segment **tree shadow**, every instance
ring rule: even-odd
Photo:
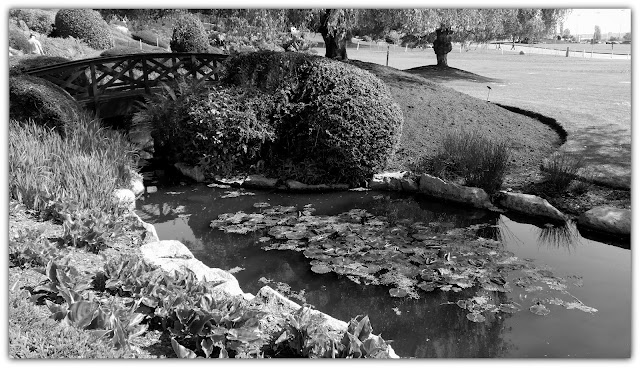
[[[442,67],[435,65],[427,65],[423,66],[417,67],[404,70],[405,72],[417,75],[427,79],[439,83],[460,80],[482,83],[498,83],[502,80],[485,77],[474,73],[451,67]]]

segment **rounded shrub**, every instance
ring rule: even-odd
[[[109,27],[108,25],[97,11],[90,9],[61,9],[56,13],[55,20],[55,27],[54,36],[63,38],[70,36],[84,41],[91,47],[98,50],[111,48],[112,44]]]
[[[35,9],[12,9],[9,13],[9,17],[17,21],[24,21],[30,31],[34,31],[43,35],[50,35],[53,29],[55,18],[55,13],[49,10]]]
[[[77,120],[82,115],[82,109],[78,103],[64,90],[58,86],[44,79],[27,75],[16,75],[9,78],[9,118],[21,121],[25,121],[32,119],[35,123],[49,127],[61,129],[69,122]]]
[[[175,22],[172,37],[170,43],[170,47],[173,52],[207,52],[209,45],[208,37],[203,25],[197,16],[187,13],[181,15]]]
[[[354,66],[314,55],[295,53],[258,52],[238,55],[225,60],[226,70],[223,81],[248,89],[254,88],[272,96],[275,102],[274,110],[276,133],[275,141],[269,146],[270,168],[283,179],[294,179],[310,184],[346,183],[352,185],[359,185],[369,180],[374,173],[384,168],[398,146],[402,127],[403,117],[399,106],[393,99],[387,86],[373,74]]]

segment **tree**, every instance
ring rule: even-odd
[[[593,42],[597,42],[601,41],[601,30],[599,26],[597,24],[594,28]]]
[[[322,36],[325,43],[325,57],[342,60],[347,60],[346,44],[349,36],[351,35],[351,29],[357,25],[357,10],[351,9],[325,9],[320,16],[320,23],[318,29]]]
[[[631,41],[631,33],[629,32],[627,33],[625,33],[624,37],[623,35],[623,40],[626,41]]]
[[[566,40],[569,39],[571,39],[571,34],[569,29],[564,29],[562,34],[562,38]]]

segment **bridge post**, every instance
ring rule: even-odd
[[[149,82],[148,75],[149,75],[148,71],[147,62],[147,58],[142,54],[141,53],[141,57],[143,72],[143,77],[144,83],[145,93],[150,94],[151,94],[151,91],[149,86]]]

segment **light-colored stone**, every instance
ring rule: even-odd
[[[261,188],[270,189],[275,187],[278,181],[277,179],[268,178],[263,175],[249,175],[244,181],[242,185],[243,187],[252,188]]]
[[[231,295],[242,295],[244,294],[240,287],[236,278],[228,272],[217,268],[210,268],[200,261],[194,258],[193,255],[187,247],[179,241],[173,240],[164,240],[143,245],[140,249],[144,259],[149,264],[160,267],[166,272],[170,273],[175,272],[179,273],[188,270],[193,271],[198,281],[219,282],[223,283],[213,288],[219,290]]]
[[[183,163],[175,163],[174,165],[183,175],[192,179],[198,182],[205,182],[205,176],[202,170],[199,166],[192,167],[187,165]]]
[[[133,211],[135,208],[135,202],[136,196],[132,190],[123,188],[121,189],[116,189],[113,194],[113,199],[114,203],[121,207],[127,208],[128,210]]]
[[[156,186],[150,186],[146,187],[146,189],[147,193],[152,194],[152,193],[156,193],[158,190]]]
[[[143,237],[144,242],[146,243],[150,243],[159,241],[159,236],[158,238],[157,232],[154,226],[151,224],[145,222],[134,212],[132,212],[133,216],[137,219],[138,224],[144,228],[145,230],[145,234]]]
[[[419,192],[431,196],[464,204],[468,204],[478,208],[494,209],[494,207],[491,203],[488,195],[482,188],[466,187],[458,184],[447,182],[444,180],[424,173],[420,178],[419,183]]]
[[[246,178],[245,176],[241,176],[229,178],[225,178],[220,176],[215,176],[214,179],[217,183],[230,186],[237,187],[242,186]]]
[[[284,306],[293,312],[298,310],[302,306],[290,300],[275,290],[268,286],[263,286],[256,295],[257,300],[259,300],[265,303],[272,302],[276,302]],[[313,309],[311,312],[312,315],[317,315],[322,317],[326,326],[330,329],[337,331],[347,331],[348,323],[337,319],[317,310]]]
[[[134,176],[133,175],[130,181],[130,188],[136,197],[144,193],[145,189],[145,188],[142,175],[138,174]]]
[[[566,221],[566,216],[560,211],[554,207],[546,200],[537,196],[529,194],[517,193],[501,191],[498,200],[498,204],[503,208],[527,215],[546,218],[555,221]]]
[[[295,191],[317,191],[317,192],[330,190],[332,188],[328,185],[324,184],[316,184],[312,185],[303,183],[295,180],[286,180],[285,184],[288,190]]]
[[[623,236],[631,236],[631,210],[625,209],[620,209],[604,206],[596,207],[582,214],[578,219],[578,225],[590,229],[602,232]]]

